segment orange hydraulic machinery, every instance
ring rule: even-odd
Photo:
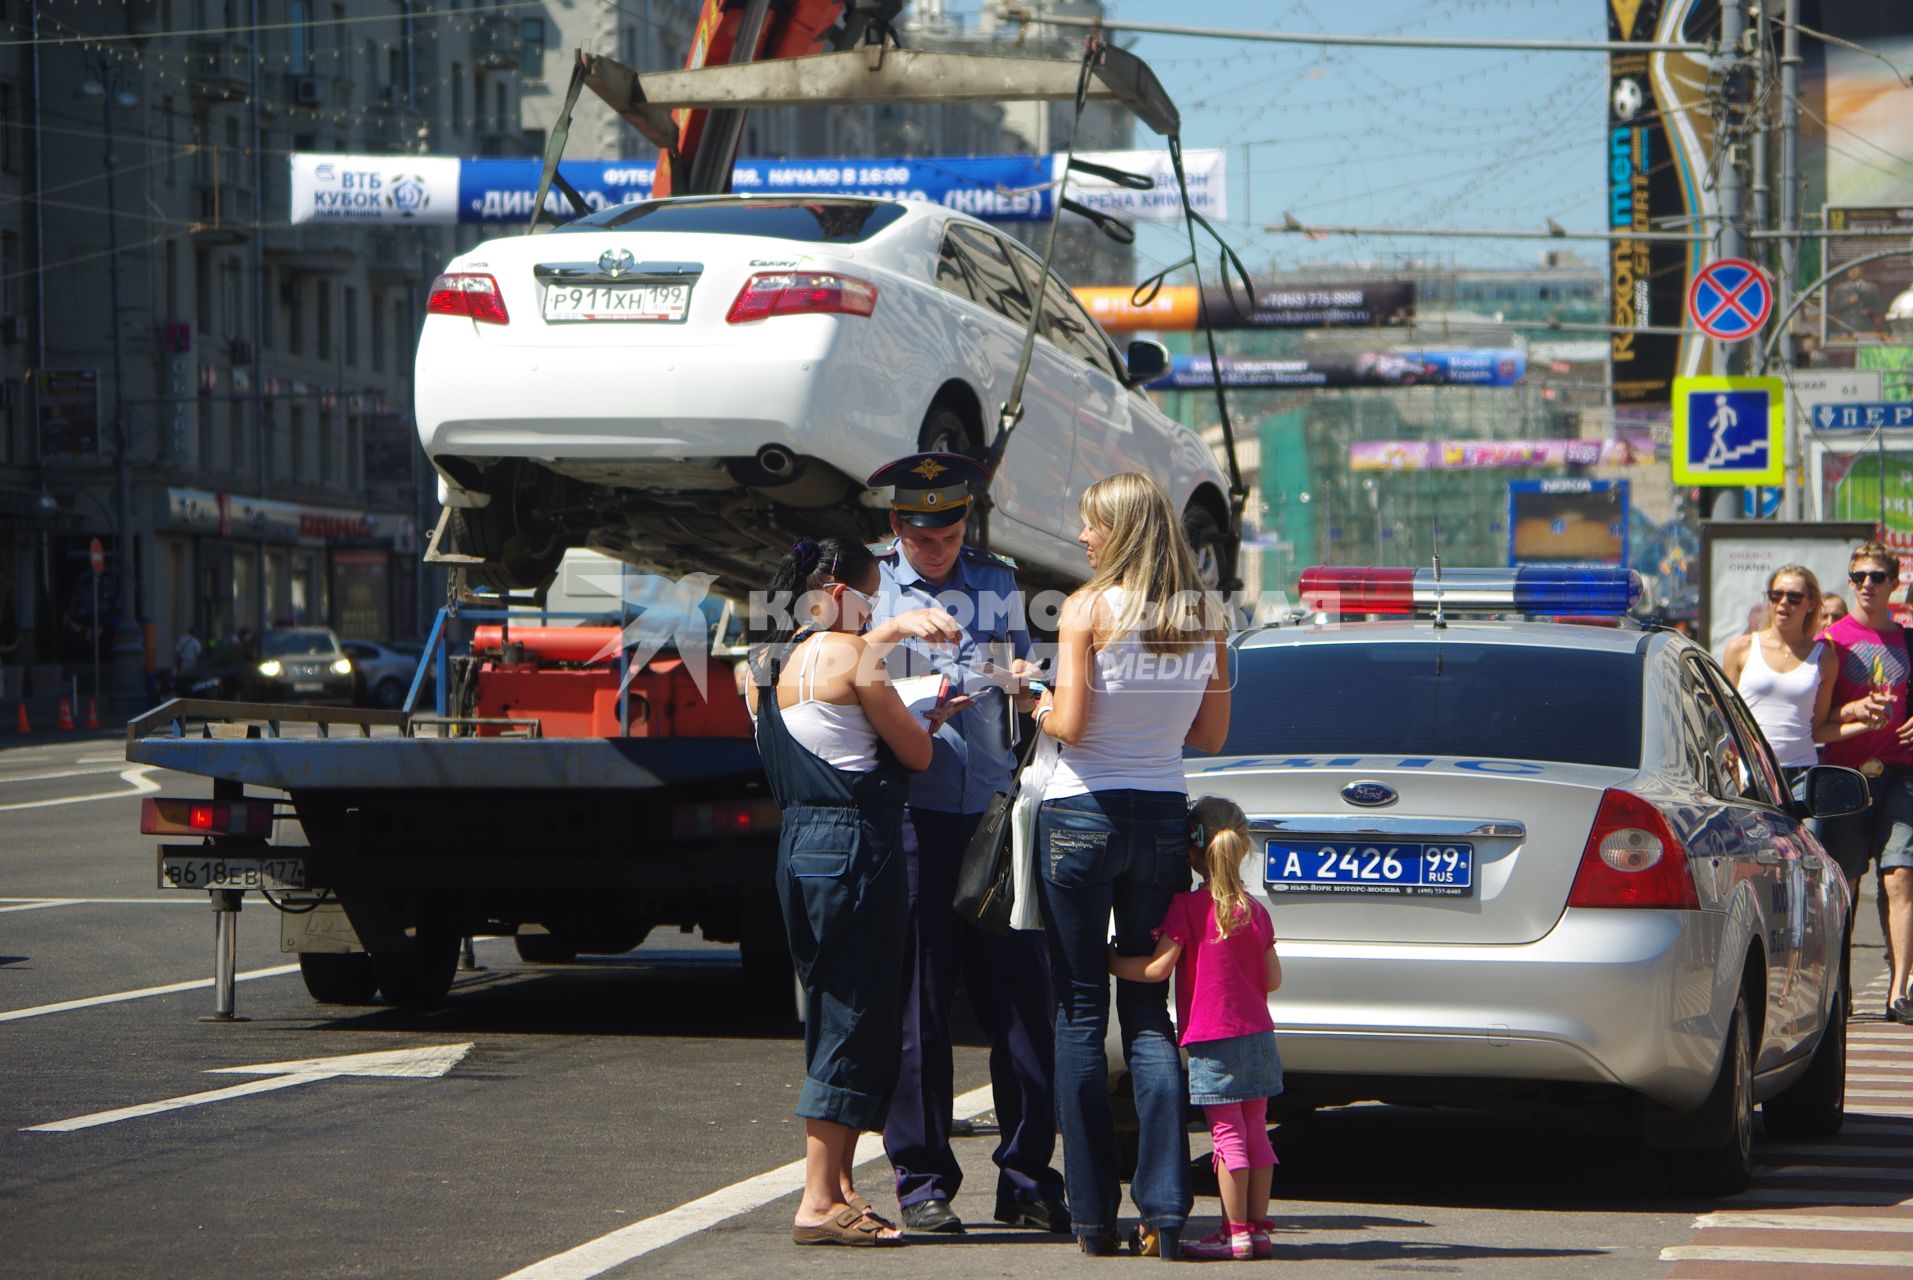
[[[633,674],[627,689],[628,729],[621,730],[619,716],[620,628],[613,626],[490,626],[474,629],[473,709],[478,736],[500,736],[510,729],[499,721],[537,722],[544,738],[750,738],[753,732],[746,705],[727,664],[709,659],[702,692],[682,657],[672,654],[655,657]]]

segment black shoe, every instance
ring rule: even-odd
[[[902,1223],[909,1232],[940,1234],[964,1234],[964,1228],[961,1219],[955,1214],[946,1200],[939,1198],[931,1198],[902,1208]]]
[[[1116,1256],[1120,1251],[1122,1246],[1120,1238],[1112,1231],[1097,1237],[1085,1236],[1076,1237],[1082,1253],[1089,1256]]]
[[[1045,1198],[998,1200],[994,1219],[1000,1223],[1015,1227],[1027,1227],[1054,1234],[1069,1234],[1071,1230],[1071,1217],[1067,1207],[1058,1201]]]
[[[1887,1015],[1888,1020],[1905,1025],[1913,1025],[1913,999],[1904,997],[1889,1004]]]

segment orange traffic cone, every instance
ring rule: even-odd
[[[97,712],[97,700],[90,697],[87,706],[87,715],[84,728],[95,731],[101,727]]]
[[[31,733],[32,729],[25,700],[23,698],[18,709],[16,730],[21,733]]]
[[[70,701],[67,697],[63,696],[59,700],[58,707],[56,729],[69,731],[75,728]]]

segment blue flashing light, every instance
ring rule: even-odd
[[[1515,569],[1514,608],[1520,613],[1546,615],[1622,615],[1627,613],[1644,595],[1644,584],[1639,574],[1629,569],[1617,567],[1583,567],[1565,568],[1528,566]]]

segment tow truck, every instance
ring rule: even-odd
[[[207,892],[215,914],[214,1018],[233,1019],[237,919],[246,893],[255,891],[280,912],[282,951],[297,955],[307,990],[318,1002],[430,1008],[444,997],[473,935],[514,935],[523,960],[553,963],[635,947],[652,928],[672,925],[740,945],[747,981],[773,999],[793,991],[771,872],[778,825],[737,683],[701,624],[660,636],[622,590],[615,626],[551,613],[544,586],[528,594],[498,589],[481,558],[461,549],[449,509],[437,525],[426,557],[449,567],[450,589],[403,707],[396,712],[174,700],[128,724],[127,760],[211,780],[211,799],[156,796],[143,801],[142,833],[161,837],[156,866],[161,888]],[[581,50],[546,160],[534,222],[554,188],[585,210],[559,169],[572,109],[586,84],[660,148],[659,193],[725,193],[747,107],[955,101],[1121,101],[1170,142],[1179,167],[1178,114],[1145,63],[1094,38],[1081,61],[899,50],[889,29],[902,0],[706,0],[685,71],[645,74]],[[993,466],[1021,415],[1019,377],[984,462]],[[1236,528],[1245,492],[1230,444]],[[428,671],[435,671],[433,706],[419,706]]]

